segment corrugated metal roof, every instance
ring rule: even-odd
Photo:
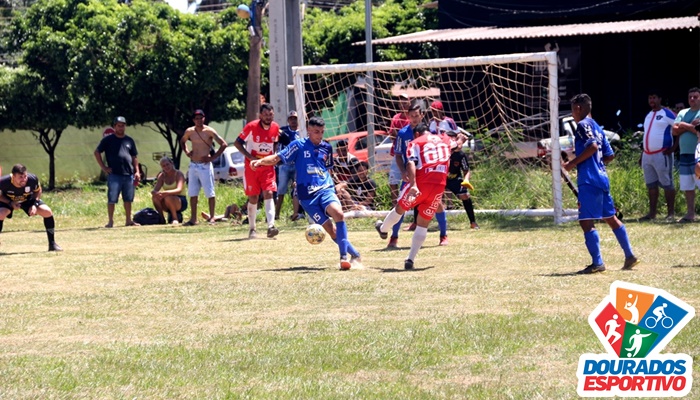
[[[492,40],[555,37],[595,35],[614,33],[644,32],[700,28],[700,22],[697,16],[690,17],[668,18],[661,19],[577,24],[525,27],[509,27],[505,28],[493,27],[480,27],[460,29],[430,30],[387,38],[373,40],[371,44],[380,45],[411,43],[434,42]],[[354,43],[354,45],[364,45],[365,41]]]

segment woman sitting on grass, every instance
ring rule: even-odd
[[[156,183],[152,192],[152,199],[154,207],[160,215],[161,223],[165,223],[164,211],[169,212],[168,222],[173,225],[177,225],[181,222],[182,216],[182,212],[186,210],[188,206],[186,195],[185,180],[184,174],[175,168],[174,163],[168,156],[161,158],[160,163],[162,170],[158,175],[156,179]]]

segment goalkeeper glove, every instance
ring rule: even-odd
[[[461,186],[466,188],[470,190],[474,190],[474,188],[472,184],[470,183],[468,179],[466,179],[461,182]]]

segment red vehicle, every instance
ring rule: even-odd
[[[368,135],[367,131],[360,131],[334,136],[326,139],[333,147],[335,151],[338,141],[345,140],[348,142],[348,152],[356,157],[361,161],[368,161]],[[374,147],[378,146],[388,135],[385,131],[374,131]]]

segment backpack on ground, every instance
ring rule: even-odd
[[[159,213],[155,210],[147,207],[141,210],[134,214],[133,220],[141,225],[149,225],[162,224],[163,222],[160,217]]]

